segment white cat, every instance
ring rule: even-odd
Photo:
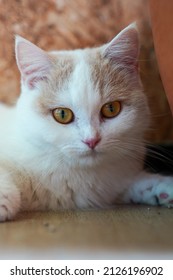
[[[134,202],[155,205],[173,206],[173,178],[146,173],[143,169],[143,164],[145,153],[144,133],[149,126],[149,111],[138,73],[138,34],[135,23],[125,29],[109,43],[100,47],[90,49],[67,51],[46,52],[21,37],[16,36],[16,54],[17,64],[21,74],[21,94],[15,107],[11,108],[1,105],[0,112],[0,221],[13,219],[20,210],[54,210],[63,209],[99,207],[103,208],[118,203]]]

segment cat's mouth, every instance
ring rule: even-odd
[[[79,163],[82,167],[82,165],[87,166],[91,166],[96,165],[102,161],[102,157],[100,157],[100,153],[98,151],[94,150],[90,149],[92,150],[81,151],[78,155],[78,160],[77,160],[77,157],[76,159],[78,162],[79,160]]]
[[[87,157],[86,158],[92,157],[90,158],[94,158],[97,157],[99,153],[97,153],[99,152],[94,149],[88,149],[90,150],[80,152],[79,155],[79,157],[83,158]]]

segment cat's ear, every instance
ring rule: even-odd
[[[52,66],[52,63],[50,58],[48,54],[44,51],[32,43],[25,39],[17,35],[15,39],[15,48],[16,58],[17,64],[21,74],[22,80],[23,83],[31,89],[33,89],[40,80],[46,80],[48,76]]]
[[[138,64],[139,46],[138,32],[137,28],[136,23],[132,23],[123,30],[109,43],[105,46],[104,52],[104,56],[111,59],[111,61],[117,65],[118,67],[118,65],[126,67],[135,68],[137,69]]]

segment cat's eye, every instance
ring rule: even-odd
[[[68,124],[72,122],[74,118],[74,115],[72,111],[68,108],[59,107],[59,108],[54,109],[52,112],[54,119],[58,122],[62,124]]]
[[[121,103],[118,101],[112,101],[114,102],[110,102],[103,105],[101,109],[101,113],[104,118],[111,118],[115,117],[120,113],[121,107]]]

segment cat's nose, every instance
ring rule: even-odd
[[[100,137],[97,137],[93,138],[87,139],[83,141],[89,148],[94,149],[99,142],[100,142],[101,138]]]

